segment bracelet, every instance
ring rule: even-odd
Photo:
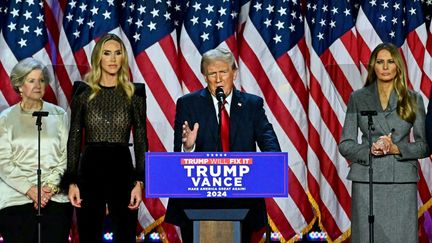
[[[50,189],[53,194],[53,195],[58,193],[60,191],[59,187],[55,185],[50,183],[46,183],[45,185],[44,183],[44,186],[50,188]]]

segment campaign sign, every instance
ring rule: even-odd
[[[196,152],[187,153],[183,152],[169,153],[153,152],[146,153],[145,192],[147,198],[157,198],[161,197],[180,198],[255,198],[288,197],[288,154],[284,152]]]

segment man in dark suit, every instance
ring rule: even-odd
[[[262,152],[280,152],[280,147],[275,133],[265,114],[262,98],[236,90],[234,86],[234,81],[237,75],[237,67],[232,53],[226,50],[218,48],[204,53],[201,62],[201,71],[207,83],[207,87],[179,98],[177,102],[175,124],[174,151],[179,152],[202,152],[223,151],[218,131],[219,105],[216,96],[217,87],[221,87],[226,98],[224,106],[229,116],[229,151],[236,152],[242,151],[247,152],[256,151],[257,144]],[[192,222],[185,216],[184,209],[211,208],[250,208],[249,212],[242,224],[242,242],[250,242],[251,233],[267,225],[267,215],[264,199],[173,199],[169,200],[165,221],[180,226],[183,242],[193,242]]]

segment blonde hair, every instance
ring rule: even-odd
[[[409,91],[406,81],[406,71],[403,59],[398,49],[394,44],[388,43],[381,43],[374,49],[369,60],[368,67],[368,75],[366,80],[365,87],[377,81],[377,75],[374,69],[378,53],[382,50],[388,50],[395,62],[397,68],[397,72],[395,77],[393,81],[393,87],[397,95],[397,106],[396,110],[398,115],[404,120],[411,123],[414,123],[416,116],[416,102],[413,96]]]
[[[89,101],[93,99],[98,93],[102,89],[99,85],[100,80],[102,75],[101,64],[101,60],[103,52],[103,48],[106,42],[113,40],[117,42],[121,45],[121,49],[123,56],[123,60],[121,64],[121,67],[118,72],[117,81],[117,87],[120,86],[130,102],[135,90],[134,85],[130,82],[130,78],[127,51],[123,42],[117,35],[113,34],[107,34],[102,36],[95,46],[92,52],[91,59],[91,64],[92,68],[89,73],[87,73],[84,79],[88,83],[91,88],[91,93],[89,97]]]

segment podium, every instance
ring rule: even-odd
[[[193,221],[193,243],[220,242],[226,242],[241,243],[241,225],[240,221],[244,220],[249,210],[250,209],[184,209],[186,216]]]
[[[265,226],[267,242],[270,238],[270,226],[265,224],[265,203],[264,198],[281,197],[288,197],[288,153],[280,152],[197,152],[188,153],[184,152],[170,153],[151,152],[146,154],[146,184],[145,193],[147,198],[170,197],[165,218],[168,223],[180,225],[184,222],[192,223],[192,233],[188,227],[187,239],[196,243],[218,242],[229,243],[241,243],[242,222],[247,222],[243,231],[249,231],[249,227],[256,229]],[[230,238],[217,241],[226,235]],[[218,232],[219,228],[225,232]],[[209,239],[203,237],[214,237]]]

